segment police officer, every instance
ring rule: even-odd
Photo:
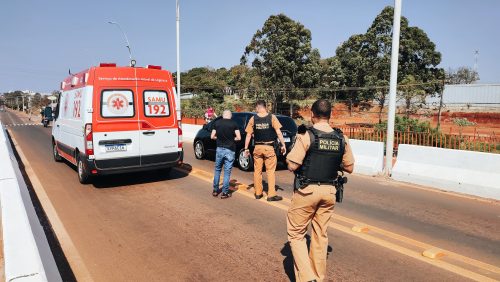
[[[302,130],[297,136],[293,147],[287,157],[288,169],[296,173],[294,194],[292,198],[292,202],[287,215],[287,232],[294,260],[295,275],[297,281],[324,281],[326,272],[326,262],[328,242],[327,227],[333,212],[335,202],[336,189],[334,184],[340,171],[352,173],[354,164],[354,159],[347,138],[338,130],[332,129],[329,124],[331,113],[331,102],[321,99],[312,104],[311,113],[312,127]],[[312,227],[310,249],[309,255],[305,237],[309,223]]]
[[[276,116],[267,112],[266,102],[263,99],[256,102],[256,115],[251,118],[245,130],[247,134],[245,142],[245,155],[249,157],[249,146],[253,133],[255,145],[253,153],[254,163],[254,181],[255,199],[263,198],[262,172],[264,163],[266,168],[268,184],[267,201],[278,201],[283,200],[281,196],[276,195],[275,184],[275,172],[277,164],[277,159],[276,152],[274,148],[275,143],[278,137],[281,143],[280,151],[283,155],[286,154],[286,148],[283,136],[280,129],[282,126]]]

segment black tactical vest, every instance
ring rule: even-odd
[[[272,114],[268,114],[267,116],[263,117],[259,117],[258,115],[254,115],[254,140],[256,144],[263,143],[268,143],[276,140],[277,136],[275,129],[272,126]]]
[[[338,128],[329,133],[320,131],[314,128],[310,128],[306,131],[309,133],[311,140],[311,144],[299,172],[299,175],[310,182],[332,183],[336,179],[341,168],[341,164],[345,149],[345,141],[342,132]]]

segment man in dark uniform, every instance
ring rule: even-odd
[[[259,199],[263,197],[262,170],[265,163],[268,183],[267,201],[278,201],[283,200],[281,196],[276,195],[275,184],[275,172],[277,164],[277,158],[274,145],[278,138],[282,144],[280,149],[282,154],[286,154],[286,148],[283,136],[281,130],[280,130],[282,126],[276,116],[267,112],[266,102],[263,99],[256,102],[256,115],[250,119],[245,131],[247,134],[245,142],[245,153],[248,157],[249,153],[248,149],[253,134],[255,145],[253,153],[254,163],[254,182],[255,198]]]
[[[316,101],[311,107],[311,119],[314,127],[305,129],[297,135],[294,145],[287,157],[288,168],[296,174],[294,194],[292,198],[292,202],[287,215],[287,232],[294,260],[295,275],[297,281],[324,281],[326,272],[326,261],[328,242],[327,227],[334,210],[336,190],[335,183],[339,171],[352,173],[354,165],[354,159],[347,138],[339,130],[335,130],[330,127],[329,122],[332,107],[329,101],[321,99]],[[312,226],[310,252],[308,253],[305,237],[309,223]]]

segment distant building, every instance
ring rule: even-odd
[[[190,93],[192,92],[189,92],[185,93],[181,93],[180,97],[182,101],[183,100],[188,100],[193,98],[198,94]]]
[[[493,111],[500,111],[500,84],[464,84],[460,85],[445,85],[443,96],[443,104],[446,109],[457,110],[470,110]],[[439,106],[440,100],[440,95],[436,95],[433,97],[428,97],[426,100],[426,104],[431,107]]]

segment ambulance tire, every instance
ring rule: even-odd
[[[82,184],[86,184],[90,183],[92,177],[84,163],[84,162],[80,156],[78,156],[77,159],[77,170],[79,181]]]
[[[55,141],[53,139],[52,143],[53,151],[53,157],[56,162],[61,162],[62,160],[62,158],[59,153],[57,149],[57,146]]]
[[[205,158],[206,156],[206,154],[204,146],[202,141],[200,140],[199,140],[195,142],[194,151],[195,157],[200,160]]]

